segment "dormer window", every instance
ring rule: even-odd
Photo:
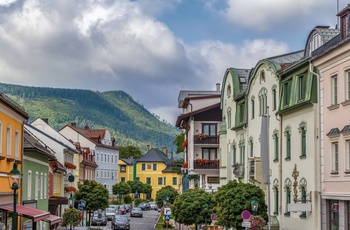
[[[341,27],[342,38],[344,38],[348,36],[348,25],[349,25],[348,21],[349,19],[348,14],[347,14],[341,17],[341,23],[342,29]]]

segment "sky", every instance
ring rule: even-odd
[[[344,0],[261,0],[83,0],[79,1],[65,0],[0,0],[0,82],[10,84],[45,87],[79,89],[88,89],[101,92],[115,90],[123,90],[152,113],[171,124],[175,124],[177,116],[183,112],[178,107],[178,97],[180,90],[216,90],[216,83],[222,83],[226,68],[252,68],[261,59],[304,49],[307,37],[313,28],[319,25],[335,27],[338,21],[336,14],[349,3]]]

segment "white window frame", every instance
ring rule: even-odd
[[[338,141],[331,143],[331,173],[336,174],[340,173],[339,172],[339,145]]]
[[[346,139],[345,142],[345,165],[346,173],[350,173],[350,139]]]
[[[15,133],[15,159],[18,160],[20,155],[19,150],[20,149],[19,144],[20,139],[19,134],[19,130],[16,130]]]
[[[32,199],[32,171],[30,170],[28,170],[27,181],[28,185],[27,183],[27,199],[30,200]]]
[[[346,101],[350,101],[350,69],[347,69],[345,72],[344,81],[345,79],[345,97],[344,97]]]
[[[43,185],[44,187],[43,182],[43,172],[41,172],[40,175],[40,199],[43,199]]]
[[[337,75],[333,75],[332,77],[331,75],[331,105],[337,105],[338,103],[338,77]]]
[[[35,200],[38,200],[39,188],[39,176],[37,171],[35,174]]]
[[[7,150],[6,155],[7,157],[11,157],[11,141],[12,143],[11,136],[11,127],[9,126],[7,126],[7,130],[6,137],[7,138],[6,142],[7,140],[6,145],[6,152]]]
[[[47,184],[48,180],[46,172],[44,175],[44,199],[47,199],[47,188],[48,188]]]

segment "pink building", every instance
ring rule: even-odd
[[[350,39],[349,28],[350,4],[338,14],[340,21],[340,34],[312,53],[312,64],[319,70],[319,90],[320,128],[319,133],[320,137],[321,171],[320,177],[321,181],[321,203],[322,229],[350,229]]]

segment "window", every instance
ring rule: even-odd
[[[43,180],[43,173],[41,173],[40,176],[40,199],[43,199],[43,185],[44,187]]]
[[[150,177],[146,177],[146,184],[151,184],[151,178]]]
[[[333,76],[331,79],[331,96],[332,96],[331,100],[331,104],[333,105],[337,105],[338,103],[338,83],[337,83],[338,81],[337,76]]]
[[[284,215],[286,216],[290,216],[290,213],[288,209],[288,206],[291,202],[291,191],[292,181],[288,178],[285,180],[284,187],[286,194],[286,202],[285,211]]]
[[[245,147],[244,143],[241,143],[240,146],[240,162],[238,162],[242,165],[244,165],[245,161]]]
[[[96,156],[96,162],[99,162],[99,153],[97,153]]]
[[[27,191],[27,199],[30,200],[32,199],[31,195],[32,191],[32,172],[30,169],[28,172],[28,178],[27,180],[28,184],[27,188],[28,186]]]
[[[299,125],[299,130],[301,141],[301,151],[300,158],[305,158],[306,156],[306,124],[307,123],[303,122]]]
[[[211,136],[217,136],[217,124],[203,124],[202,127],[203,133],[208,135]]]
[[[166,177],[163,178],[164,184],[165,186],[166,184]]]
[[[162,177],[158,177],[158,185],[163,185],[163,178]]]
[[[254,119],[255,115],[255,104],[254,99],[255,98],[251,99],[251,119]]]
[[[275,111],[277,108],[277,91],[276,90],[278,89],[274,88],[272,91],[273,103],[273,110]]]
[[[107,154],[105,154],[104,157],[105,161],[104,159],[104,162],[107,162]]]
[[[173,177],[172,180],[172,185],[177,185],[177,177]]]
[[[233,154],[232,152],[233,156],[233,164],[234,166],[237,162],[238,164],[237,160],[236,145],[234,145],[232,146]]]
[[[278,132],[279,131],[275,130],[273,135],[274,145],[274,162],[278,161],[279,159],[279,139]]]
[[[120,168],[120,172],[126,172],[126,166],[125,165],[121,165]]]
[[[11,157],[11,128],[9,127],[7,127],[7,134],[6,138],[7,138],[6,148],[7,154],[6,152],[7,157]]]
[[[43,186],[44,190],[43,193],[44,191],[44,199],[48,198],[47,197],[47,192],[48,184],[47,186],[48,178],[47,180],[47,175],[45,172],[44,177],[44,188]]]
[[[39,188],[39,177],[38,172],[36,172],[35,177],[35,200],[38,200]]]
[[[285,160],[290,160],[291,158],[291,138],[290,127],[288,126],[285,131],[286,143],[286,156]]]
[[[262,82],[265,82],[265,72],[263,69],[260,73],[260,79],[259,77],[260,81],[260,84],[262,84]]]
[[[284,100],[284,106],[288,106],[289,104],[289,90],[290,84],[289,82],[285,82],[283,85],[283,90],[284,94],[283,92]]]
[[[267,114],[267,91],[264,87],[259,93],[259,109],[260,107],[259,114],[260,116],[263,115]]]
[[[277,179],[275,179],[273,183],[274,197],[274,210],[273,214],[278,215],[279,211],[278,213],[279,199],[279,192],[278,188],[279,184]]]
[[[142,171],[145,171],[146,169],[146,164],[143,163],[142,166]]]
[[[302,203],[306,203],[307,199],[307,193],[306,189],[307,183],[305,179],[303,178],[302,178],[299,183],[300,184],[301,194],[301,201]],[[306,212],[302,212],[300,216],[302,218],[306,218]]]
[[[346,225],[348,230],[350,230],[350,201],[346,201],[346,215],[347,223]]]
[[[231,122],[232,114],[231,113],[232,111],[230,110],[233,110],[229,107],[227,111],[227,122],[228,128],[231,128]]]
[[[19,159],[19,147],[20,149],[19,144],[19,138],[20,140],[19,136],[19,132],[17,129],[15,132],[15,159]]]
[[[302,75],[298,77],[298,92],[299,90],[298,94],[299,92],[298,99],[300,100],[304,99],[305,95],[305,82],[304,75]]]
[[[121,177],[121,182],[123,182],[123,184],[126,180],[126,178],[125,177]]]
[[[350,100],[350,71],[349,69],[346,73],[345,80],[346,78],[346,84],[345,82],[346,90],[346,94],[345,96],[346,100]]]
[[[114,163],[114,155],[112,153],[111,158],[111,163]]]
[[[244,121],[244,106],[245,104],[244,103],[240,103],[239,106],[239,124],[243,123]]]
[[[231,87],[232,86],[228,85],[227,90],[227,97],[229,98],[231,95]]]
[[[342,28],[341,29],[342,34],[342,38],[345,38],[348,34],[348,16],[347,14],[341,17],[341,24]]]
[[[253,145],[253,141],[251,138],[249,142],[250,146],[250,157],[254,157],[254,154],[253,149],[254,151]]]
[[[217,149],[215,148],[203,148],[202,151],[202,159],[213,160],[217,159]]]
[[[140,181],[140,177],[136,177],[136,181]]]
[[[207,177],[207,183],[210,184],[219,184],[220,182],[220,178],[218,177]]]
[[[346,155],[345,153],[347,161],[346,166],[346,173],[350,173],[350,140],[347,140],[345,143],[346,146],[345,147]]]
[[[334,142],[333,144],[332,142],[332,154],[331,152],[332,156],[332,160],[331,173],[334,174],[338,174],[338,166],[339,168],[338,163],[338,142]]]
[[[156,171],[157,169],[157,164],[153,164],[153,171]]]

